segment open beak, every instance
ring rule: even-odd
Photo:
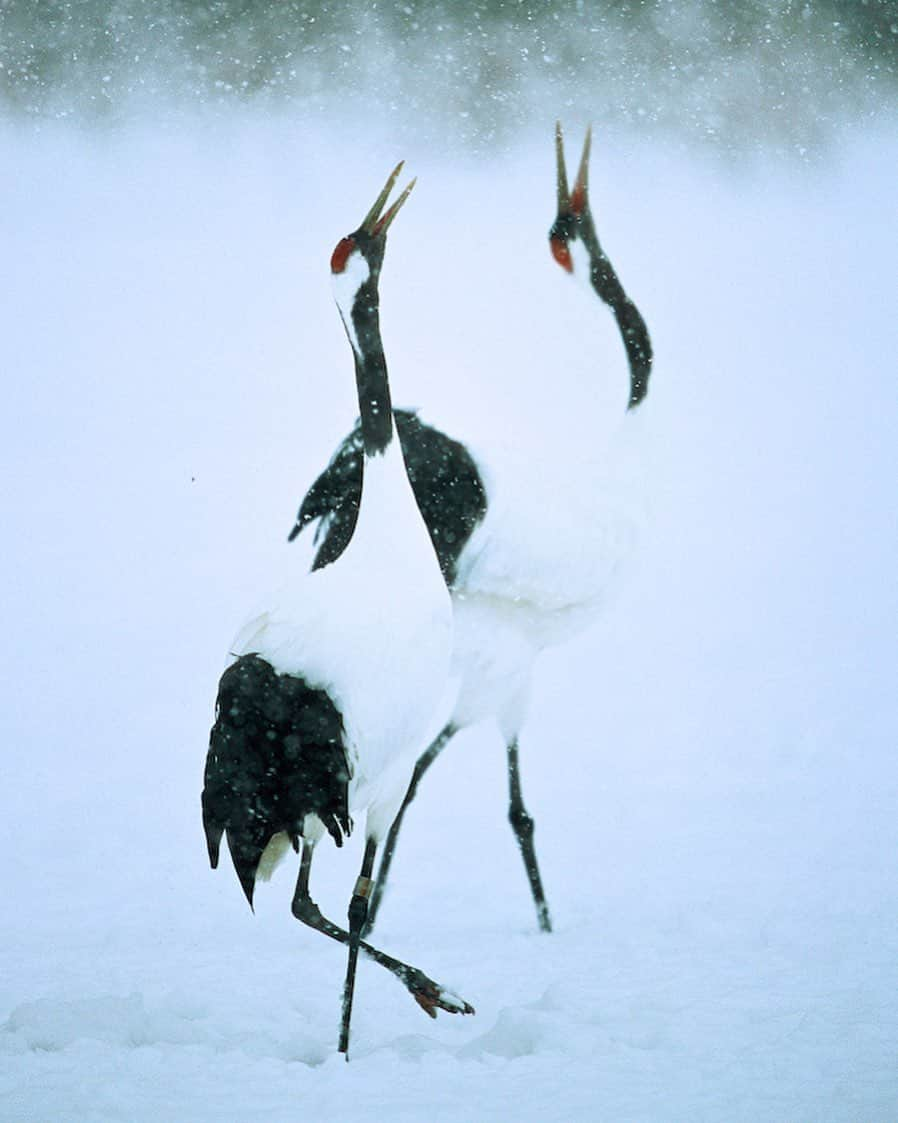
[[[588,206],[588,167],[591,144],[591,125],[587,130],[582,155],[573,190],[569,191],[568,187],[563,146],[563,137],[561,124],[556,122],[556,146],[558,209],[559,215],[572,214],[579,217]]]
[[[383,237],[415,185],[416,179],[412,180],[402,192],[394,204],[381,214],[383,208],[393,188],[405,161],[401,161],[392,172],[377,199],[361,224],[360,228],[373,237]]]

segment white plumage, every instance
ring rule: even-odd
[[[387,229],[414,184],[381,216],[399,171],[398,166],[360,228],[337,244],[331,263],[335,297],[352,347],[363,432],[364,461],[359,519],[347,544],[321,567],[292,577],[240,631],[231,648],[231,664],[222,677],[207,763],[203,800],[204,822],[212,865],[217,864],[220,839],[225,832],[238,877],[251,904],[256,880],[267,878],[292,844],[303,851],[293,908],[297,918],[350,947],[339,1049],[346,1053],[359,947],[398,976],[426,1011],[472,1012],[468,1005],[416,970],[360,942],[376,849],[402,801],[418,750],[448,683],[453,634],[451,604],[433,546],[416,503],[393,422],[387,371],[380,335],[378,285]],[[322,917],[310,896],[308,882],[314,847],[327,830],[338,844],[363,815],[366,846],[362,870],[350,903],[348,932]]]
[[[437,566],[434,550],[408,482],[398,440],[393,440],[384,453],[366,460],[360,518],[348,547],[336,562],[284,584],[266,612],[255,617],[241,630],[231,650],[234,656],[256,652],[280,674],[301,674],[310,685],[325,689],[342,715],[350,755],[349,811],[355,821],[366,814],[365,836],[380,841],[403,798],[418,750],[446,689],[452,646],[452,614],[450,597]]]

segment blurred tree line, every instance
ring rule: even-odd
[[[158,113],[260,100],[324,113],[364,107],[379,114],[418,114],[445,131],[450,141],[484,145],[530,119],[575,111],[603,121],[627,121],[727,144],[735,138],[810,146],[839,119],[880,112],[898,93],[898,0],[485,0],[206,0],[0,0],[0,103],[7,115],[117,119],[139,109]]]

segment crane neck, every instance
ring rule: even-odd
[[[383,454],[393,440],[394,430],[391,398],[386,361],[380,336],[378,311],[376,304],[358,315],[354,314],[356,332],[362,346],[361,352],[355,352],[356,379],[364,452],[367,457]]]
[[[393,440],[394,430],[389,382],[379,323],[379,298],[377,284],[377,273],[367,276],[355,290],[350,301],[345,304],[338,298],[338,305],[354,353],[357,390],[364,452],[367,457],[383,454]]]
[[[613,311],[627,356],[630,374],[630,390],[628,409],[634,409],[643,401],[647,394],[653,359],[652,344],[645,320],[636,305],[627,295],[610,260],[604,252],[594,231],[586,230],[584,240],[590,261],[590,284],[600,299],[610,307]]]

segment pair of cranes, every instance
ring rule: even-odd
[[[238,634],[219,687],[201,805],[210,861],[216,867],[223,834],[249,905],[258,879],[266,877],[291,847],[301,855],[292,911],[299,920],[349,948],[338,1049],[346,1055],[359,950],[396,976],[426,1012],[474,1013],[470,1004],[417,969],[382,952],[363,938],[374,924],[405,813],[425,772],[461,728],[488,717],[496,719],[506,744],[509,784],[509,816],[524,862],[541,929],[552,928],[521,785],[518,738],[525,714],[533,664],[540,648],[562,641],[590,621],[609,568],[595,553],[607,548],[607,537],[583,532],[588,548],[576,558],[523,558],[506,511],[496,513],[480,464],[465,445],[407,411],[393,409],[379,325],[379,281],[388,230],[414,185],[414,181],[387,207],[402,165],[397,166],[359,228],[339,241],[330,260],[334,294],[353,353],[360,419],[304,497],[290,540],[315,522],[317,550],[311,571],[282,589]],[[647,328],[598,240],[588,198],[589,132],[573,188],[568,187],[560,125],[556,128],[557,214],[548,236],[554,261],[612,308],[626,352],[629,380],[625,414],[632,414],[646,395],[653,356]],[[313,850],[326,832],[339,847],[364,812],[366,846],[344,929],[323,916],[309,893]],[[452,672],[461,682],[450,719],[426,751],[414,760]],[[515,585],[516,566],[528,576]],[[376,881],[373,866],[384,843]],[[572,563],[584,572],[567,574]]]

